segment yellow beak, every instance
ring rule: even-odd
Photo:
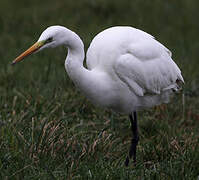
[[[37,42],[34,44],[28,49],[16,58],[12,63],[13,65],[22,60],[26,57],[30,55],[36,51],[40,48],[45,44],[45,41],[39,41],[41,42]]]

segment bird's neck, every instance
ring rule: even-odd
[[[84,49],[84,45],[82,41],[78,35],[71,31],[70,37],[70,41],[68,41],[66,45],[68,49],[68,54],[65,61],[65,68],[70,78],[79,89],[81,89],[85,88],[86,84],[85,83],[87,78],[89,78],[89,70],[86,69],[83,65],[83,63],[85,55]]]

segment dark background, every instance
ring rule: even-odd
[[[199,113],[198,108],[199,82],[198,59],[199,55],[198,16],[199,0],[193,0],[107,0],[83,0],[79,1],[71,0],[34,0],[30,1],[24,0],[0,0],[0,7],[0,110],[0,179],[134,179],[195,179],[199,174],[199,154],[198,150],[199,138]],[[172,51],[174,59],[181,69],[186,83],[184,87],[185,101],[183,102],[181,93],[177,95],[169,105],[163,105],[139,113],[140,142],[138,146],[138,163],[135,168],[132,163],[129,168],[125,168],[123,163],[130,144],[130,132],[129,123],[126,116],[121,115],[93,106],[77,91],[65,72],[64,65],[64,60],[67,52],[64,48],[50,49],[32,56],[15,66],[10,65],[13,59],[37,40],[43,30],[52,25],[62,25],[76,32],[84,40],[86,50],[94,36],[101,31],[109,27],[119,25],[129,25],[143,30],[151,34]]]

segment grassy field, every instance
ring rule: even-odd
[[[0,74],[0,179],[93,179],[111,180],[122,179],[155,179],[168,180],[197,179],[199,175],[199,62],[198,10],[199,0],[183,0],[169,1],[155,0],[151,1],[141,0],[113,0],[92,0],[72,1],[36,0],[27,2],[26,0],[0,0],[0,55],[1,59]],[[129,149],[131,135],[128,117],[94,106],[84,98],[69,79],[64,68],[64,61],[67,51],[61,47],[54,50],[47,50],[31,57],[16,66],[9,65],[16,56],[36,41],[42,31],[47,27],[56,24],[63,25],[78,33],[83,40],[86,48],[97,33],[108,27],[118,25],[130,25],[144,30],[153,35],[173,52],[173,58],[180,67],[186,82],[184,89],[185,99],[184,107],[182,103],[182,94],[178,94],[170,104],[152,108],[146,111],[139,112],[139,121],[140,141],[138,146],[137,163],[136,168],[132,162],[128,168],[124,167],[124,161]]]

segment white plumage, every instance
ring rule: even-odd
[[[65,62],[65,67],[68,74],[75,84],[90,101],[101,106],[113,109],[115,111],[128,114],[131,114],[136,111],[156,105],[169,102],[169,99],[172,94],[180,88],[180,82],[184,82],[182,75],[180,70],[171,57],[171,52],[164,46],[156,40],[150,34],[132,27],[120,26],[107,29],[98,34],[92,41],[88,50],[86,60],[88,70],[83,65],[84,57],[85,55],[83,42],[77,34],[66,28],[61,26],[51,26],[42,33],[37,43],[23,53],[12,62],[14,64],[33,52],[37,52],[48,47],[55,47],[61,45],[68,47],[68,55]],[[133,155],[135,161],[136,150],[136,146],[138,141],[137,128],[137,117],[135,112],[133,117],[130,115],[131,122],[136,126],[135,130],[132,129],[134,136],[134,140],[137,142],[132,142],[133,147],[130,148],[134,150]],[[128,157],[125,164],[128,165]],[[129,153],[130,158],[132,153]]]
[[[87,53],[87,65],[95,77],[95,72],[101,72],[105,73],[107,77],[104,81],[104,85],[109,87],[108,94],[111,92],[107,105],[111,108],[119,112],[130,113],[136,110],[153,106],[159,104],[168,102],[171,94],[178,89],[177,79],[184,82],[180,70],[171,58],[171,52],[164,46],[157,41],[150,35],[140,30],[130,27],[113,27],[101,32],[95,37],[91,43]],[[103,99],[103,102],[98,103],[103,106],[107,100],[103,98],[104,94],[97,91],[96,95]],[[91,100],[95,103],[95,98]]]

